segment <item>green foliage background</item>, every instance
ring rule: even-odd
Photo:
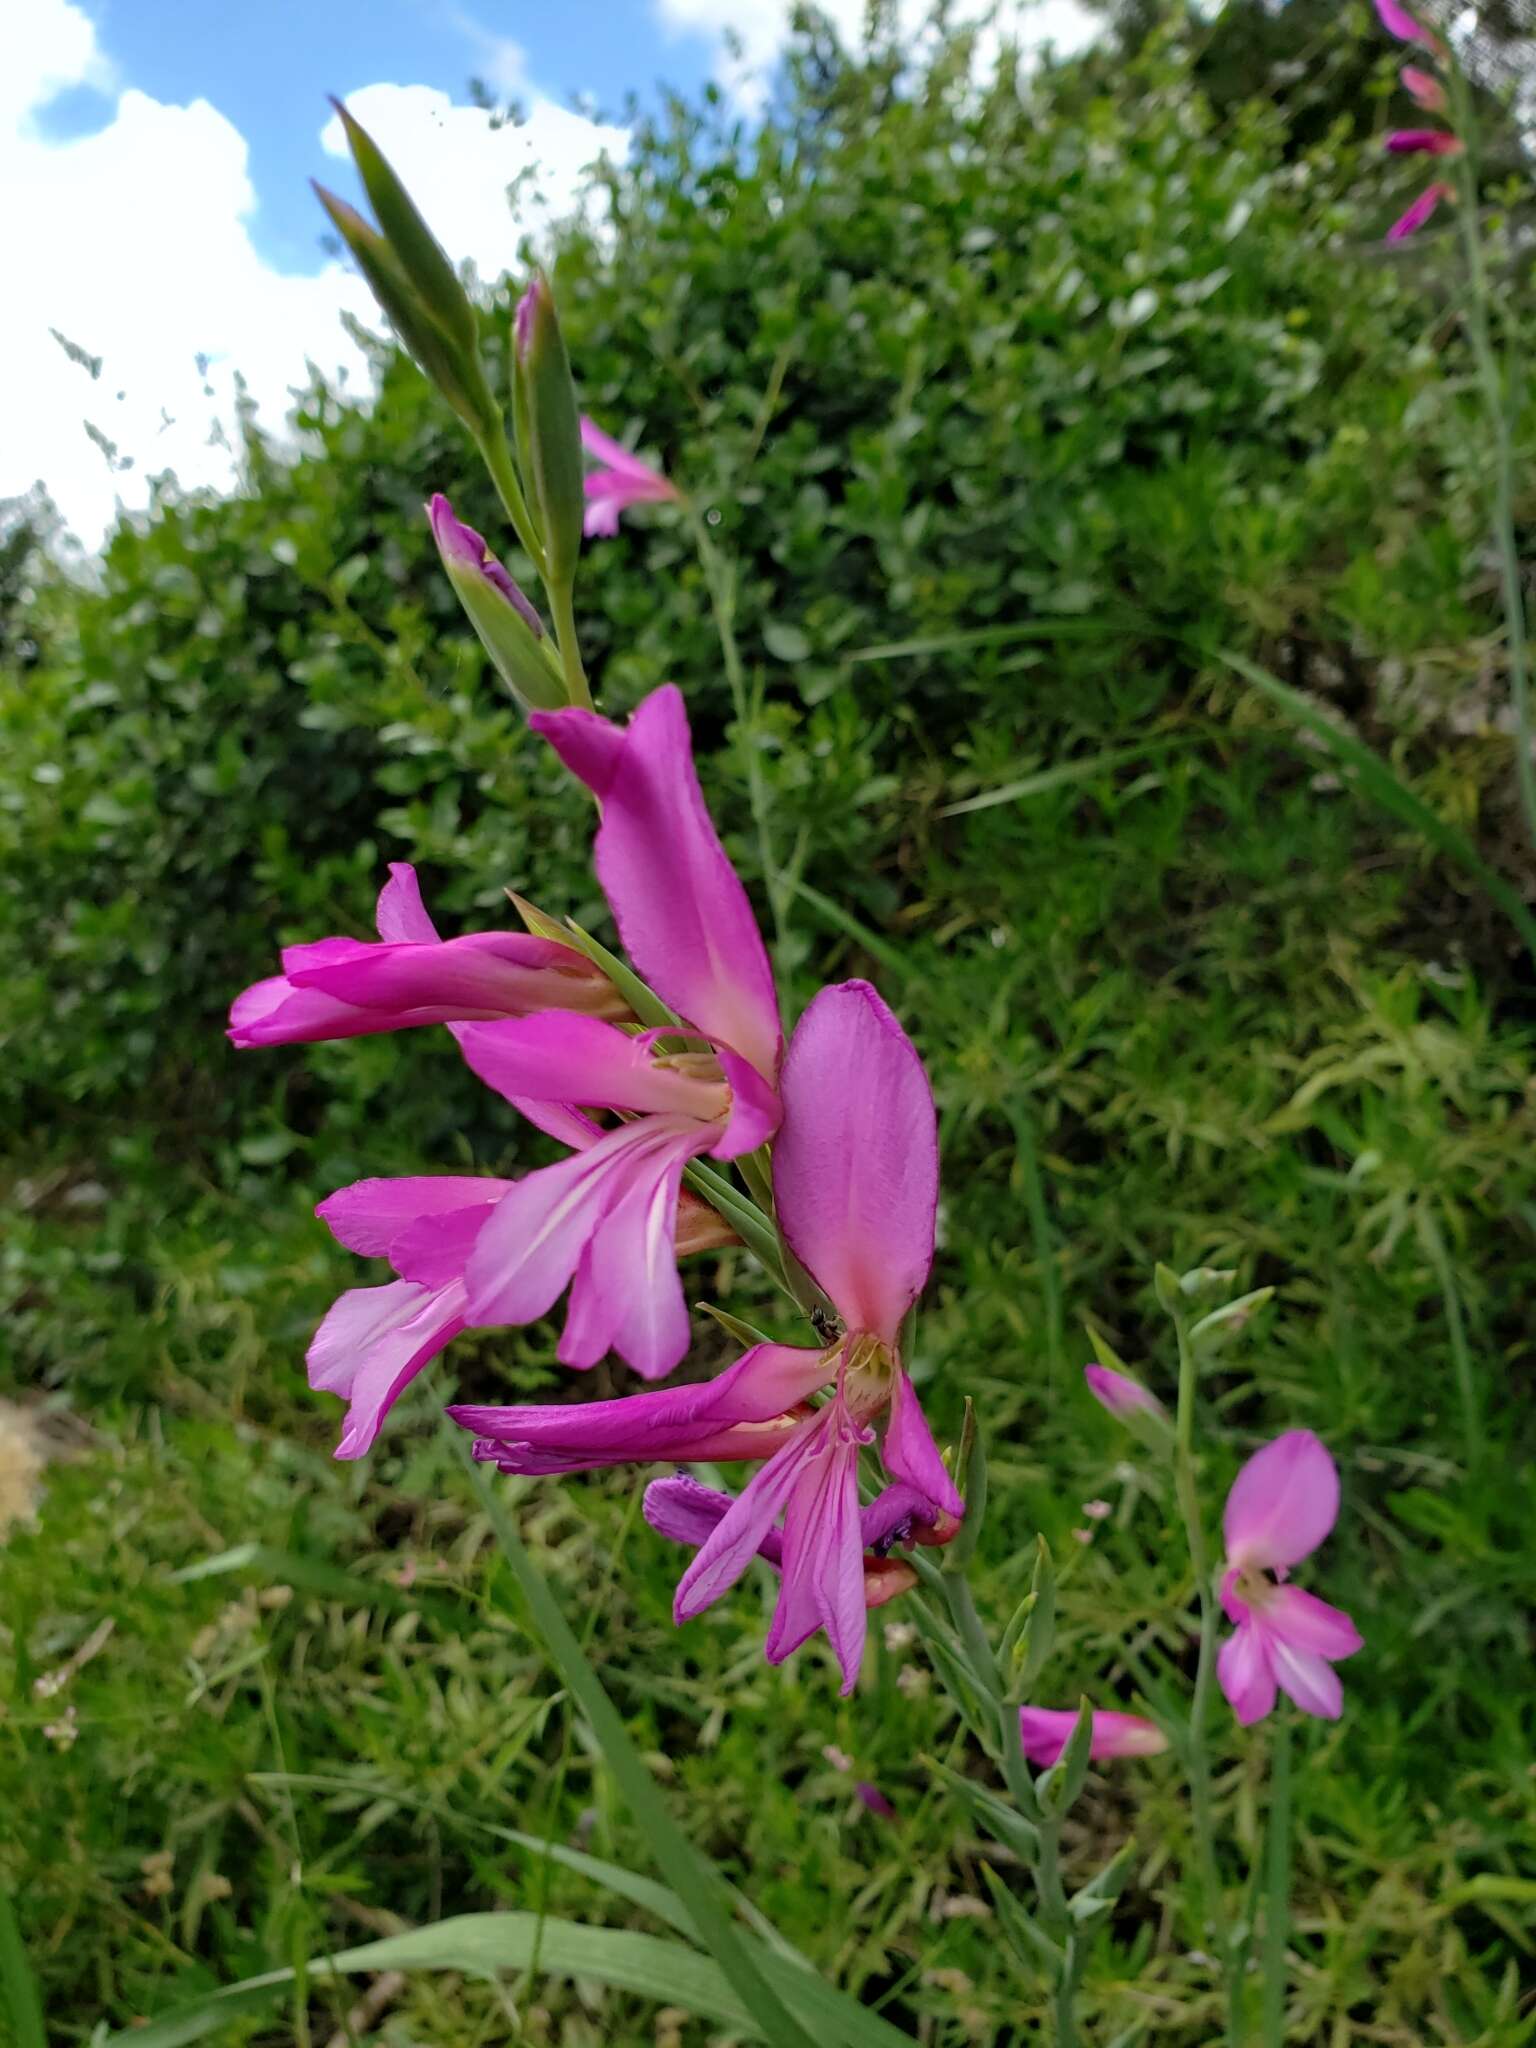
[[[1369,146],[1391,75],[1360,14],[1329,47],[1374,97],[1298,129],[1285,105],[1204,99],[1178,38],[977,90],[956,37],[916,79],[887,51],[850,61],[810,28],[762,130],[679,103],[608,182],[615,234],[568,236],[556,280],[586,408],[685,482],[738,571],[737,629],[761,711],[735,724],[695,553],[676,514],[647,513],[588,555],[579,610],[602,707],[619,716],[664,678],[684,684],[715,814],[767,912],[745,790],[754,763],[772,796],[775,865],[804,882],[777,950],[793,1008],[822,980],[869,971],[920,1040],[943,1110],[947,1202],[917,1364],[941,1426],[974,1394],[995,1451],[982,1600],[999,1625],[1018,1599],[1035,1530],[1070,1557],[1087,1499],[1113,1504],[1070,1579],[1054,1694],[1120,1700],[1189,1662],[1169,1496],[1080,1390],[1087,1317],[1156,1383],[1170,1375],[1150,1264],[1230,1264],[1280,1298],[1212,1379],[1211,1499],[1265,1432],[1316,1426],[1345,1467],[1346,1513],[1310,1580],[1365,1628],[1342,1724],[1306,1726],[1298,1768],[1292,2041],[1514,2043],[1533,2038],[1518,1988],[1532,1949],[1531,1009],[1530,967],[1495,912],[1370,809],[1212,657],[1238,645],[1334,708],[1521,887],[1477,444],[1440,245],[1387,261],[1373,239],[1400,194]],[[8,1228],[0,1256],[4,1355],[54,1454],[39,1526],[12,1530],[0,1564],[0,1850],[61,2041],[162,2008],[184,1992],[450,1911],[536,1902],[623,1922],[626,1909],[509,1851],[487,1825],[522,1826],[640,1865],[639,1844],[507,1600],[436,1409],[449,1388],[567,1397],[549,1326],[463,1343],[403,1405],[365,1469],[332,1466],[333,1411],[302,1384],[306,1333],[355,1268],[310,1218],[316,1197],[349,1178],[543,1157],[436,1034],[235,1056],[221,1036],[226,1001],[291,939],[365,930],[384,861],[416,861],[446,929],[504,918],[504,886],[599,923],[583,803],[498,694],[432,554],[420,502],[435,487],[494,537],[499,522],[452,419],[386,347],[371,407],[315,389],[296,462],[249,432],[249,489],[119,528],[91,589],[7,554],[0,794],[0,1093]],[[927,2042],[1036,2040],[1041,2006],[974,1911],[980,1849],[921,1761],[964,1749],[912,1651],[880,1645],[864,1692],[842,1704],[817,1652],[768,1672],[752,1588],[677,1636],[664,1556],[624,1476],[537,1489],[524,1511],[589,1645],[696,1833],[816,1962]],[[1143,1858],[1090,1979],[1101,2038],[1206,2043],[1216,2011],[1180,1877],[1177,1770],[1166,1760],[1097,1776],[1073,1850],[1089,1865],[1139,1808]],[[666,2040],[639,2000],[543,1983],[519,1988],[518,2040]],[[502,1992],[426,1980],[407,1987],[392,2038],[464,2044],[508,2036]],[[1258,1835],[1264,1738],[1229,1735],[1219,1780],[1235,1895]],[[70,1687],[80,1734],[66,1749],[33,1685],[108,1616],[115,1633]],[[897,1804],[888,1826],[852,1803],[829,1742]],[[727,1255],[698,1273],[702,1294],[751,1303],[752,1276]],[[172,1889],[146,1888],[143,1858],[172,1853]],[[324,1989],[314,2024],[337,2027],[345,1995]],[[513,281],[487,323],[503,354]]]

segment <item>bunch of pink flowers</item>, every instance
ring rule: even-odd
[[[1443,39],[1395,0],[1374,0],[1381,23],[1392,37],[1421,51],[1428,62],[1442,67],[1449,56]],[[1448,128],[1422,126],[1388,132],[1384,147],[1393,155],[1423,155],[1437,160],[1461,154],[1464,147],[1459,137]],[[1455,197],[1455,188],[1443,179],[1431,180],[1387,231],[1386,239],[1393,243],[1410,237],[1428,222],[1442,201]],[[1400,75],[1402,84],[1417,106],[1426,113],[1443,116],[1448,106],[1447,90],[1435,73],[1416,63],[1403,66]]]
[[[772,972],[747,896],[717,837],[696,778],[682,696],[669,685],[648,696],[625,728],[580,708],[531,714],[532,725],[598,800],[594,863],[631,963],[675,1023],[642,1025],[623,989],[575,946],[532,931],[439,936],[410,866],[396,865],[378,903],[378,941],[328,938],[286,950],[281,974],[244,991],[232,1007],[230,1034],[237,1046],[271,1045],[445,1025],[475,1074],[568,1152],[516,1181],[456,1175],[363,1181],[330,1195],[317,1212],[348,1249],[389,1262],[395,1279],[342,1294],[322,1323],[308,1353],[312,1383],[348,1404],[338,1456],[364,1454],[402,1390],[464,1330],[531,1323],[569,1294],[559,1359],[589,1369],[612,1350],[646,1380],[665,1379],[683,1360],[691,1337],[677,1259],[736,1239],[727,1219],[682,1185],[691,1161],[769,1154],[777,1227],[829,1308],[814,1345],[757,1344],[715,1380],[586,1404],[448,1410],[475,1437],[475,1455],[514,1473],[572,1473],[621,1464],[763,1461],[734,1499],[680,1479],[651,1487],[645,1513],[661,1534],[698,1547],[677,1591],[679,1622],[711,1605],[762,1555],[783,1579],[766,1653],[775,1662],[824,1629],[851,1690],[862,1658],[867,1610],[915,1582],[893,1548],[952,1535],[964,1511],[901,1359],[901,1330],[932,1265],[939,1155],[932,1095],[915,1049],[873,987],[856,980],[822,989],[784,1049]],[[861,1509],[857,1476],[863,1450],[877,1448],[889,1484]]]

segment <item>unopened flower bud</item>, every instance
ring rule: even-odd
[[[1165,1450],[1172,1440],[1172,1424],[1166,1408],[1150,1391],[1128,1375],[1098,1364],[1090,1364],[1084,1368],[1084,1377],[1090,1392],[1113,1417],[1131,1430],[1151,1448]]]
[[[426,510],[443,565],[470,621],[497,670],[520,701],[535,708],[554,709],[566,703],[563,684],[541,650],[545,635],[537,613],[500,562],[489,553],[481,536],[457,518],[446,496],[435,494]]]
[[[539,524],[551,581],[567,584],[573,575],[581,543],[585,500],[580,420],[574,383],[549,284],[540,273],[524,294],[516,311],[513,336],[514,422],[525,483]]]

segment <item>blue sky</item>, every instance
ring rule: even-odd
[[[227,488],[235,478],[230,445],[242,385],[268,431],[280,437],[311,365],[366,392],[367,365],[342,316],[377,327],[377,315],[357,275],[325,245],[309,177],[352,190],[351,168],[325,95],[339,92],[384,148],[453,258],[494,279],[518,262],[518,240],[586,201],[587,170],[601,153],[621,161],[629,145],[626,98],[655,106],[661,83],[688,91],[715,77],[749,119],[782,48],[794,0],[288,0],[0,0],[0,276],[25,282],[0,321],[0,501],[26,497],[41,483],[86,549],[96,546],[119,508],[142,509],[154,475],[172,473],[183,486]],[[1078,0],[1003,0],[1026,35],[1076,47],[1088,23]],[[523,121],[494,127],[470,98],[471,77],[522,105]],[[858,38],[866,0],[820,0],[847,40]],[[531,171],[534,185],[513,219],[505,191]],[[916,34],[927,0],[898,0],[903,25]],[[990,0],[956,0],[956,14],[985,12]]]
[[[319,223],[307,181],[315,174],[337,175],[315,146],[328,92],[345,95],[375,80],[424,83],[463,101],[470,78],[480,76],[495,90],[519,83],[563,104],[580,94],[612,117],[632,90],[651,100],[658,80],[690,90],[710,75],[717,38],[699,30],[667,26],[650,0],[561,0],[558,6],[527,4],[527,0],[485,0],[474,10],[434,0],[149,0],[82,0],[103,51],[122,79],[160,102],[179,104],[206,97],[245,136],[259,205],[250,226],[257,252],[286,269],[320,270]],[[42,115],[45,134],[87,134],[111,118],[114,96],[86,86],[63,95]]]

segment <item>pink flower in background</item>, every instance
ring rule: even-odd
[[[1144,1717],[1111,1710],[1093,1712],[1090,1756],[1093,1761],[1154,1755],[1167,1750],[1168,1739],[1154,1723]],[[1020,1744],[1026,1758],[1036,1766],[1049,1767],[1058,1762],[1078,1721],[1077,1712],[1024,1707],[1019,1710]]]
[[[1385,137],[1385,148],[1392,154],[1426,154],[1436,156],[1452,156],[1461,154],[1464,146],[1459,138],[1448,131],[1432,129],[1393,130]]]
[[[1441,181],[1432,184],[1421,193],[1387,231],[1385,238],[1388,242],[1398,242],[1411,236],[1427,223],[1442,200],[1454,198],[1454,187]]]
[[[661,474],[603,432],[586,416],[580,421],[583,447],[604,466],[587,473],[584,486],[588,501],[583,528],[587,536],[613,537],[618,534],[620,515],[634,504],[675,500],[679,494],[674,486]]]
[[[1387,32],[1401,42],[1417,44],[1437,54],[1443,53],[1445,45],[1436,32],[1422,23],[1396,0],[1375,0],[1376,12]]]
[[[476,1327],[526,1323],[546,1313],[570,1285],[570,1304],[558,1355],[569,1366],[590,1367],[612,1347],[647,1379],[670,1373],[688,1348],[688,1316],[675,1265],[672,1224],[684,1169],[702,1153],[726,1160],[760,1147],[779,1125],[777,1074],[782,1039],[771,970],[746,894],[715,833],[697,781],[681,694],[670,684],[651,694],[624,729],[584,709],[532,714],[531,722],[600,801],[595,863],[626,951],[640,973],[684,1022],[684,1028],[630,1035],[592,1016],[552,1014],[467,1026],[456,1034],[475,1073],[536,1121],[579,1105],[626,1115],[576,1155],[520,1179],[480,1238],[468,1265],[469,1319]]]
[[[1084,1377],[1088,1388],[1098,1402],[1117,1420],[1126,1421],[1138,1414],[1166,1420],[1167,1412],[1162,1403],[1147,1389],[1129,1376],[1096,1364],[1084,1367]]]
[[[1219,1682],[1240,1723],[1246,1726],[1265,1717],[1273,1707],[1278,1687],[1306,1713],[1336,1719],[1342,1709],[1342,1687],[1332,1664],[1358,1651],[1363,1642],[1350,1616],[1285,1581],[1291,1567],[1317,1549],[1333,1527],[1340,1503],[1337,1467],[1321,1441],[1308,1430],[1287,1432],[1255,1453],[1240,1470],[1225,1504],[1224,1529],[1228,1567],[1221,1582],[1221,1601],[1236,1630],[1223,1644],[1218,1660]]]
[[[1444,112],[1447,105],[1447,95],[1443,86],[1432,74],[1418,67],[1409,65],[1403,67],[1399,75],[1404,88],[1424,111],[1437,113]]]
[[[709,1384],[576,1407],[449,1410],[478,1436],[474,1455],[516,1472],[576,1471],[632,1461],[767,1460],[722,1512],[693,1494],[664,1493],[655,1505],[680,1540],[702,1539],[678,1589],[674,1615],[680,1623],[700,1613],[733,1585],[755,1556],[772,1553],[783,1578],[766,1648],[777,1663],[824,1627],[842,1666],[845,1693],[855,1684],[866,1634],[866,1526],[858,1503],[857,1460],[884,1418],[881,1457],[895,1484],[876,1505],[895,1521],[883,1541],[906,1540],[920,1524],[942,1539],[958,1521],[964,1506],[942,1462],[899,1355],[899,1333],[931,1267],[938,1188],[937,1129],[932,1097],[915,1049],[872,987],[854,981],[824,989],[805,1010],[785,1059],[781,1083],[784,1121],[773,1158],[779,1221],[790,1247],[840,1313],[845,1332],[821,1351],[765,1342]],[[812,1392],[831,1383],[833,1396],[819,1409],[805,1406]],[[481,1246],[508,1213],[503,1201]]]
[[[335,937],[283,949],[283,974],[254,984],[237,997],[230,1012],[229,1038],[240,1048],[329,1040],[460,1020],[517,1017],[552,1008],[611,1018],[628,1015],[627,1006],[605,975],[571,947],[523,932],[491,931],[442,941],[423,904],[414,867],[394,862],[377,904],[378,942]]]

